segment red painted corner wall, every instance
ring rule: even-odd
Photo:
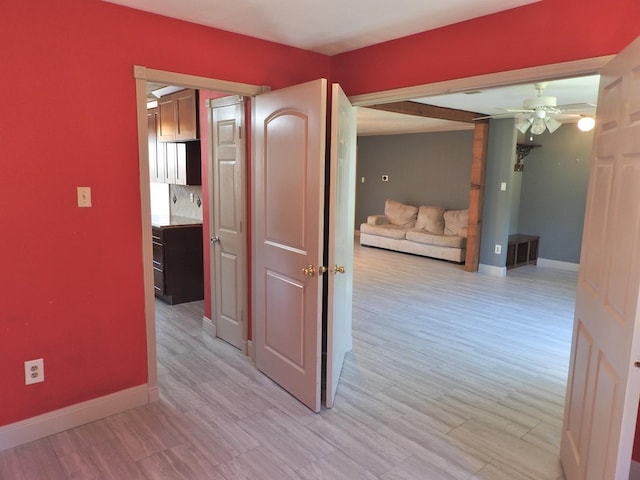
[[[0,141],[4,180],[0,193],[0,222],[2,234],[0,253],[0,426],[146,383],[147,379],[146,339],[143,282],[141,219],[134,65],[278,88],[330,75],[329,57],[134,10],[96,0],[55,0],[51,2],[4,2],[0,19],[0,88],[3,98],[0,119]],[[26,387],[24,383],[24,361],[43,357],[46,382]],[[76,186],[91,186],[93,207],[76,207]]]

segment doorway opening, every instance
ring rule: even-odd
[[[153,283],[151,276],[151,237],[150,226],[147,220],[150,216],[148,157],[146,135],[146,81],[153,81],[182,86],[224,92],[237,95],[255,95],[264,91],[263,87],[209,79],[187,75],[147,69],[143,67],[135,67],[135,73],[137,89],[140,147],[140,178],[143,226],[143,250],[145,270],[145,305],[146,309],[149,374],[150,397],[157,398],[157,375]],[[542,78],[558,78],[564,76],[584,75],[597,72],[607,59],[600,58],[557,65],[515,71],[419,86],[351,97],[351,103],[357,106],[428,96],[451,91],[510,84],[521,82],[529,82]]]
[[[134,66],[134,75],[136,82],[136,96],[138,121],[139,159],[142,223],[142,242],[145,301],[145,308],[147,343],[148,380],[149,396],[151,401],[159,399],[158,381],[157,348],[155,326],[155,298],[153,272],[153,262],[151,218],[151,203],[148,130],[147,115],[147,98],[148,82],[214,92],[219,92],[229,95],[252,96],[264,91],[265,87],[253,85],[219,80],[171,72],[150,69],[140,66]],[[210,178],[205,178],[204,182],[208,183]]]

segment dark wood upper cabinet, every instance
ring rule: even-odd
[[[184,141],[199,139],[198,128],[198,110],[197,106],[198,100],[197,95],[197,91],[192,89],[180,91],[175,93],[175,100],[177,108],[176,123],[176,141]]]
[[[166,166],[165,155],[164,144],[159,144],[157,140],[158,134],[158,108],[155,108],[147,110],[148,128],[148,144],[150,175],[150,180],[153,182],[165,182],[165,176]]]
[[[200,141],[196,138],[199,126],[197,119],[197,90],[184,90],[161,97],[158,101],[158,107],[147,111],[148,122],[150,178],[151,182],[187,185],[201,185],[201,164]]]
[[[186,89],[161,97],[158,101],[158,140],[161,142],[171,142],[196,140],[199,138],[198,111],[198,90]]]

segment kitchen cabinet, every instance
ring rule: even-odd
[[[167,179],[164,183],[171,183],[181,185],[201,185],[201,160],[200,141],[195,142],[173,143],[164,143],[166,150],[167,164]]]
[[[159,116],[159,108],[147,109],[148,131],[148,142],[150,173],[150,182],[186,185],[201,185],[201,162],[200,141],[180,142],[158,142]]]
[[[153,258],[153,271],[155,296],[170,304],[176,304],[204,299],[202,223],[186,225],[152,226]]]
[[[175,142],[196,140],[199,138],[198,111],[198,97],[197,90],[190,89],[187,89],[167,95],[163,96],[158,100],[158,142]]]
[[[153,182],[165,183],[166,169],[165,151],[162,144],[159,144],[157,139],[158,125],[158,108],[147,109],[148,131],[148,149],[149,157],[150,179]]]

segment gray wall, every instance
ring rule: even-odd
[[[505,266],[506,262],[507,239],[510,232],[517,228],[518,220],[516,207],[519,201],[520,179],[513,176],[515,159],[516,133],[514,119],[492,119],[490,123],[488,144],[481,232],[480,264],[501,267]],[[495,254],[495,247],[498,243],[503,248],[500,254]],[[506,191],[501,190],[501,182],[507,183]]]
[[[359,229],[361,223],[366,222],[366,216],[383,213],[385,200],[388,198],[415,205],[436,205],[451,209],[462,209],[468,207],[473,135],[473,130],[464,131],[358,137],[358,153],[357,170],[355,228]],[[389,182],[381,182],[381,175],[389,175]],[[365,183],[361,183],[361,177],[365,177]]]
[[[517,136],[513,119],[491,120],[484,199],[480,259],[481,264],[501,267],[505,265],[508,234],[516,233],[532,234],[541,236],[539,256],[546,259],[575,263],[579,262],[593,132],[580,132],[574,124],[566,124],[553,133],[533,136],[533,142],[542,146],[533,150],[524,160],[524,172],[514,172],[516,141],[523,143],[526,138]],[[453,209],[468,208],[468,200],[473,132],[468,131],[358,137],[358,154],[355,229],[365,222],[368,215],[383,213],[385,199],[389,198],[416,205],[431,204]],[[502,245],[502,253],[498,255],[493,252],[496,244]],[[507,191],[500,191],[501,182],[507,182]],[[389,182],[380,181],[383,174],[389,175]],[[365,176],[365,184],[359,181]]]
[[[540,235],[539,257],[547,259],[575,263],[579,263],[589,170],[593,137],[593,132],[580,132],[574,124],[565,124],[552,134],[545,133],[534,137],[533,142],[542,146],[533,150],[524,160],[525,167],[522,173],[522,188],[519,217],[519,227],[520,233]]]

